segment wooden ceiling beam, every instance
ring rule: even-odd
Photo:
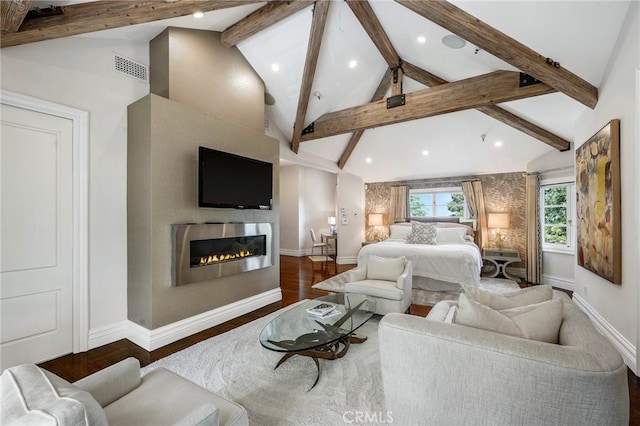
[[[24,20],[18,31],[13,33],[3,33],[0,39],[0,47],[6,47],[53,39],[97,31],[139,24],[189,15],[197,11],[205,12],[257,3],[260,0],[212,0],[208,1],[196,0],[131,1],[111,0],[100,0],[95,2],[81,3],[62,7],[63,14],[54,16]]]
[[[570,142],[528,121],[519,117],[512,113],[496,105],[489,105],[476,108],[477,110],[486,114],[497,120],[514,128],[561,151],[565,151],[570,149]],[[448,83],[447,81],[436,76],[414,65],[407,62],[403,62],[402,67],[406,76],[415,80],[427,86],[432,87]]]
[[[313,123],[314,131],[303,134],[301,140],[307,141],[365,129],[398,123],[433,116],[526,98],[556,92],[556,90],[542,83],[521,87],[519,83],[520,77],[519,72],[497,71],[491,73],[406,94],[404,105],[387,109],[387,101],[383,100],[322,115]]]
[[[312,5],[314,1],[295,0],[297,1],[270,1],[263,7],[257,10],[222,32],[221,39],[222,43],[227,47],[232,47],[274,24]]]
[[[365,130],[361,129],[362,130],[356,130],[352,135],[347,145],[338,162],[339,169],[343,169],[345,165],[362,136]],[[374,94],[371,99],[371,102],[375,102],[384,99],[385,96],[392,84],[392,72],[389,68],[383,76]]]
[[[299,146],[304,128],[304,123],[305,119],[318,60],[319,53],[327,19],[330,0],[318,0],[314,6],[313,15],[306,58],[305,62],[294,127],[291,148],[294,153],[298,152]]]
[[[560,66],[556,67],[553,60],[549,63],[546,58],[523,44],[501,32],[448,2],[441,0],[394,0],[398,3],[471,43],[477,47],[501,59],[520,70],[530,75],[583,104],[593,109],[598,102],[598,89],[583,79]]]
[[[0,30],[3,32],[16,32],[22,23],[29,10],[32,0],[18,0],[16,1],[0,1],[0,16],[1,20],[0,25]]]
[[[396,68],[400,66],[400,59],[398,54],[370,5],[368,1],[362,0],[346,0],[346,2],[379,51],[390,68]]]

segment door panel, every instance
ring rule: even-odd
[[[72,189],[72,120],[2,104],[0,150],[0,180],[2,192],[0,214],[1,249],[0,254],[0,315],[2,335],[0,339],[0,367],[5,368],[11,365],[28,362],[39,362],[72,352],[73,208]]]

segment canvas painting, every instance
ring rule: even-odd
[[[613,119],[605,126],[576,150],[577,232],[577,261],[579,265],[599,275],[615,284],[621,284],[620,179],[619,126],[619,120]]]

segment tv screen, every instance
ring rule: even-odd
[[[244,209],[272,209],[272,180],[273,165],[270,163],[208,148],[200,146],[199,151],[199,164],[198,203],[199,207],[229,208]]]

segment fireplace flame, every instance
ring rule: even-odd
[[[203,266],[214,264],[220,262],[252,256],[253,254],[248,250],[240,250],[239,252],[232,254],[210,255],[201,257],[198,265]]]

